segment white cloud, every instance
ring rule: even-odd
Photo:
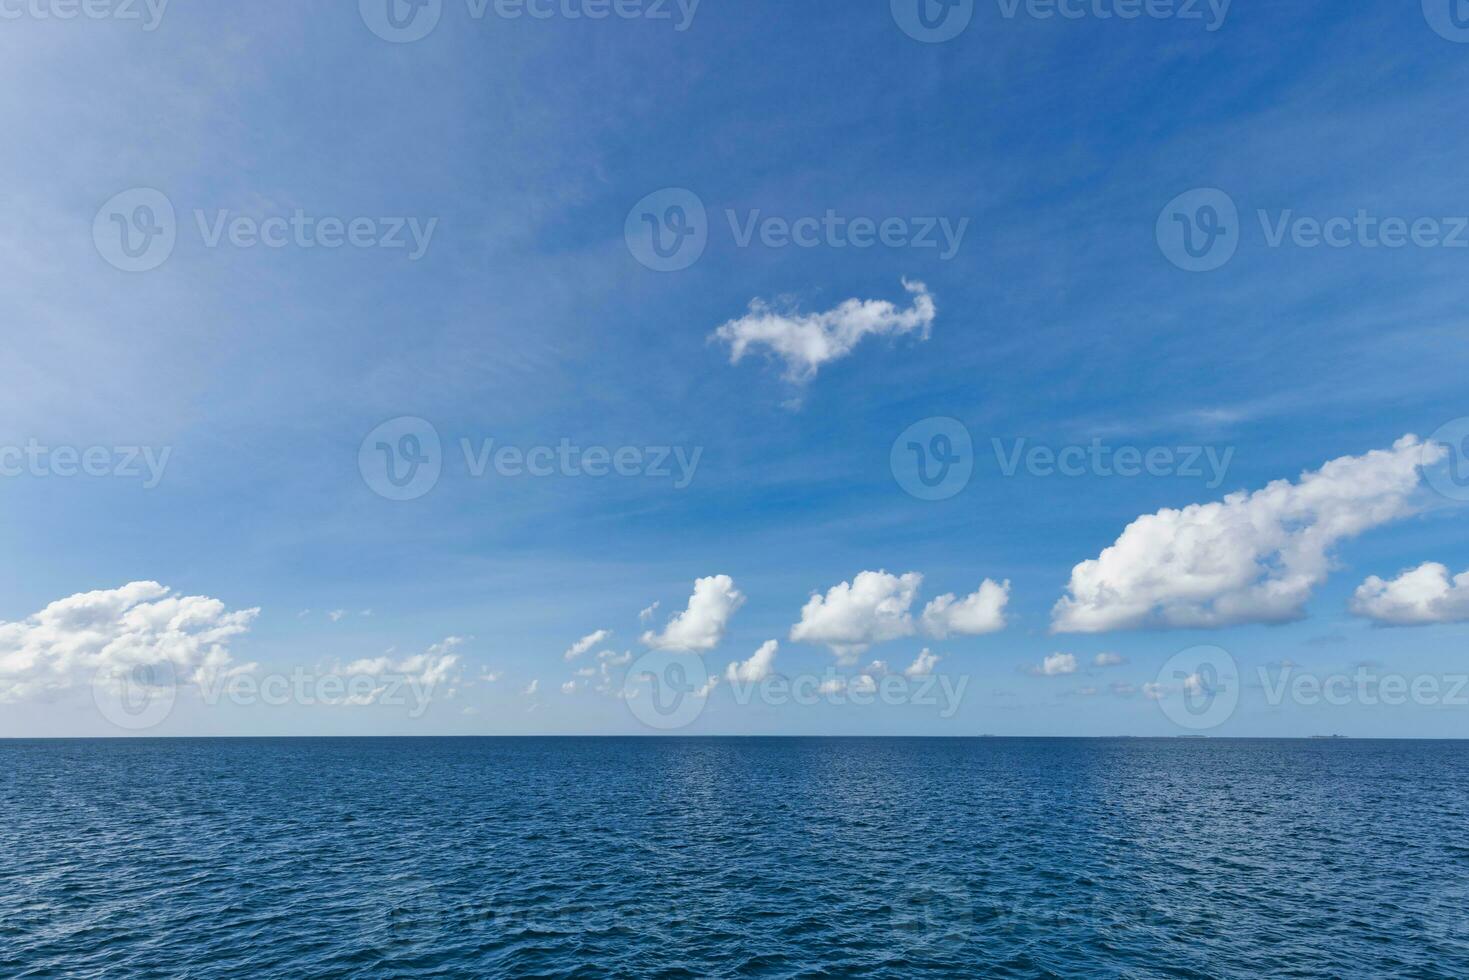
[[[452,636],[430,646],[425,652],[396,660],[389,656],[359,659],[342,667],[342,673],[348,676],[364,676],[376,678],[387,676],[399,678],[421,691],[433,692],[437,689],[447,697],[453,697],[457,692],[461,656],[454,652],[464,642],[462,637]],[[357,705],[373,703],[388,687],[382,686],[369,693],[347,696],[343,703]]]
[[[391,657],[384,656],[375,658],[365,658],[354,661],[342,668],[342,673],[350,675],[358,675],[377,676],[388,672],[392,669],[393,663]]]
[[[653,603],[639,612],[638,617],[641,622],[646,624],[652,621],[660,605],[660,601],[654,601]]]
[[[539,689],[539,679],[533,679],[530,683],[521,693],[525,696],[533,696],[537,694]]]
[[[1127,662],[1125,658],[1113,652],[1104,652],[1096,655],[1093,661],[1094,666],[1103,668],[1107,667],[1123,665]]]
[[[700,688],[692,692],[691,696],[699,698],[705,698],[709,696],[718,685],[720,678],[716,675],[710,675]]]
[[[731,662],[727,668],[726,677],[731,682],[742,682],[753,683],[762,681],[770,676],[779,645],[777,640],[769,640],[762,644],[752,656],[743,662]]]
[[[631,652],[625,651],[621,655],[611,650],[604,650],[597,654],[597,658],[604,666],[619,666],[624,665],[630,662],[632,658]]]
[[[934,669],[941,658],[937,655],[932,653],[929,649],[925,648],[918,655],[914,662],[904,672],[905,676],[912,677],[928,676],[932,674]]]
[[[1040,676],[1062,676],[1076,673],[1078,668],[1078,662],[1076,657],[1069,653],[1055,653],[1045,657],[1041,666],[1031,668],[1031,673]]]
[[[612,635],[612,631],[605,629],[600,629],[581,638],[571,645],[563,654],[564,659],[568,661],[575,659],[584,654],[594,646],[603,642]]]
[[[479,676],[479,680],[488,683],[497,683],[501,678],[503,673],[487,670],[483,670]]]
[[[696,579],[686,610],[674,617],[661,633],[645,632],[640,640],[653,649],[688,651],[706,651],[714,649],[722,640],[730,619],[743,604],[746,597],[734,587],[733,579],[725,574]]]
[[[863,673],[881,676],[886,676],[889,672],[889,666],[887,661],[878,659],[872,661],[867,667],[863,668]]]
[[[922,580],[922,574],[912,572],[897,576],[881,571],[863,571],[850,582],[843,582],[829,589],[825,596],[814,594],[803,608],[800,621],[790,630],[790,640],[826,644],[845,662],[849,662],[875,644],[910,635],[915,631],[910,609]]]
[[[1451,577],[1449,569],[1441,563],[1427,562],[1416,568],[1404,571],[1397,578],[1387,581],[1372,575],[1356,590],[1349,605],[1353,613],[1385,626],[1412,626],[1469,621],[1469,570]]]
[[[1260,491],[1229,494],[1223,501],[1164,510],[1137,518],[1098,558],[1079,563],[1072,571],[1068,592],[1053,609],[1053,629],[1058,632],[1090,632],[1149,627],[1174,628],[1211,628],[1246,623],[1280,623],[1302,618],[1305,603],[1330,570],[1330,551],[1338,542],[1412,512],[1412,496],[1420,481],[1419,467],[1440,461],[1446,450],[1440,445],[1425,445],[1412,435],[1399,439],[1390,450],[1375,450],[1358,457],[1341,457],[1302,475],[1299,481],[1277,480]]]
[[[901,335],[916,332],[926,340],[935,317],[935,304],[924,283],[904,279],[903,286],[914,297],[911,308],[899,309],[889,301],[849,299],[825,313],[801,314],[791,310],[781,312],[759,298],[751,302],[748,314],[719,326],[713,336],[730,346],[730,362],[737,365],[753,347],[766,347],[771,355],[783,361],[787,380],[797,383],[810,381],[824,364],[845,357],[867,336]]]
[[[343,619],[347,614],[345,610],[339,609],[335,610],[332,610],[327,613],[328,618],[334,623]]]
[[[568,695],[574,693],[577,688],[577,681],[571,680],[561,685],[561,692]]]
[[[98,671],[170,667],[179,683],[205,685],[220,677],[254,669],[254,664],[234,668],[229,646],[235,638],[247,632],[259,609],[228,611],[220,600],[202,596],[174,596],[171,590],[153,581],[138,581],[116,589],[80,593],[52,603],[39,612],[19,622],[0,622],[0,703],[13,702],[91,682]]]
[[[847,682],[845,678],[839,677],[833,677],[825,680],[821,683],[818,689],[818,693],[822,695],[828,695],[840,693],[846,690]]]
[[[1148,682],[1143,684],[1141,689],[1144,696],[1149,699],[1156,700],[1160,700],[1167,695],[1167,688],[1162,684],[1155,682]]]
[[[977,591],[961,600],[951,593],[939,596],[927,604],[922,615],[922,624],[925,632],[941,640],[951,635],[981,635],[1002,630],[1006,624],[1004,612],[1009,599],[1010,584],[1008,580],[1000,584],[986,578]]]
[[[853,693],[860,694],[869,694],[875,692],[877,688],[876,681],[872,676],[865,674],[861,674],[854,678],[850,688]]]

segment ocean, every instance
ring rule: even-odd
[[[751,738],[4,740],[0,750],[0,977],[292,977],[890,977],[976,975],[999,977],[1461,977],[1469,975],[1469,742],[1323,740]]]

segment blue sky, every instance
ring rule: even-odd
[[[1053,633],[1053,609],[1073,576],[1144,514],[1210,502],[1433,432],[1469,412],[1464,401],[1464,246],[1272,244],[1268,228],[1302,216],[1431,219],[1447,240],[1468,208],[1463,120],[1469,47],[1437,32],[1416,3],[1341,12],[1334,4],[1233,5],[1217,30],[1181,17],[1041,17],[979,2],[962,34],[937,44],[910,38],[887,3],[704,3],[661,17],[508,18],[446,0],[432,32],[408,44],[376,36],[355,4],[169,5],[156,22],[40,18],[35,1],[0,31],[0,112],[12,152],[0,154],[7,384],[0,388],[0,446],[146,447],[170,453],[160,479],[21,473],[0,480],[0,652],[62,662],[65,642],[26,619],[64,597],[149,581],[258,615],[223,641],[232,663],[271,673],[332,670],[386,656],[393,670],[451,636],[452,680],[419,718],[387,704],[203,704],[188,690],[150,734],[401,734],[649,731],[626,699],[566,684],[603,649],[639,658],[704,577],[728,575],[743,599],[697,655],[715,675],[778,639],[775,673],[856,680],[876,658],[898,675],[927,647],[967,688],[951,716],[919,704],[737,704],[729,680],[716,686],[684,733],[1175,734],[1188,730],[1142,690],[1179,651],[1217,645],[1239,666],[1239,707],[1209,734],[1461,736],[1469,704],[1263,704],[1257,670],[1286,660],[1319,677],[1361,669],[1444,680],[1469,671],[1453,592],[1420,625],[1391,627],[1349,608],[1362,583],[1438,562],[1453,576],[1469,567],[1463,507],[1425,481],[1393,497],[1390,515],[1332,539],[1292,621],[1161,628],[1157,617],[1096,633]],[[939,638],[913,627],[840,665],[828,644],[790,638],[808,600],[866,571],[922,574],[912,618],[934,597],[1009,582],[1003,630]],[[676,447],[700,454],[692,478],[471,475],[459,440],[516,446]],[[1221,486],[1201,476],[1005,475],[991,440],[1034,446],[1205,447],[1232,454]],[[790,335],[849,300],[892,304],[873,329],[805,376],[757,342],[737,364],[717,328],[750,329],[753,299]],[[209,244],[220,215],[256,223],[299,211],[312,220],[371,217],[373,235],[437,220],[422,249]],[[442,438],[442,473],[430,492],[407,502],[384,499],[359,472],[359,449],[380,422],[425,418]],[[957,419],[973,438],[973,475],[955,496],[926,501],[904,491],[890,461],[898,434],[933,417]],[[86,654],[0,711],[0,736],[120,733],[95,706]],[[659,272],[640,263],[624,232],[636,204],[669,188],[687,188],[704,208],[705,251],[685,269]],[[954,247],[741,244],[741,226],[825,215],[964,231]],[[148,272],[118,269],[92,229],[116,194],[158,190],[175,210],[173,252]],[[1190,273],[1170,260],[1165,205],[1199,188],[1219,189],[1238,210],[1237,251],[1218,269]],[[562,651],[598,629],[612,634],[573,662]],[[1264,545],[1247,554],[1269,581],[1281,554]],[[1043,674],[1054,654],[1075,656],[1076,672]],[[1321,515],[1281,517],[1287,536]],[[1090,666],[1105,651],[1127,663]]]

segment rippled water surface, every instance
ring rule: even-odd
[[[0,975],[9,976],[866,976],[1383,976],[1469,976],[1469,743],[1355,741],[754,739],[304,739],[0,742]]]

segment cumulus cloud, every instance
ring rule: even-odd
[[[581,638],[571,645],[563,654],[565,660],[570,661],[580,657],[593,647],[603,642],[612,635],[612,630],[600,629]]]
[[[1123,665],[1127,662],[1125,658],[1118,654],[1111,652],[1104,652],[1096,655],[1093,661],[1094,666],[1103,668],[1107,667]]]
[[[1350,604],[1351,612],[1383,626],[1414,626],[1469,621],[1469,571],[1452,576],[1447,566],[1434,562],[1427,562],[1415,568],[1404,571],[1396,579],[1386,580],[1373,575],[1356,589]]]
[[[539,679],[533,679],[530,683],[521,693],[525,696],[533,696],[537,694],[539,689]]]
[[[800,621],[790,630],[790,640],[826,644],[845,662],[854,662],[856,657],[875,644],[910,635],[915,631],[910,609],[922,580],[921,574],[912,572],[899,576],[882,571],[863,571],[850,582],[843,582],[829,589],[825,595],[814,594],[802,609]]]
[[[1397,441],[1391,449],[1335,459],[1295,481],[1278,480],[1258,491],[1233,493],[1218,502],[1164,510],[1137,518],[1098,558],[1079,563],[1072,571],[1067,594],[1053,608],[1053,629],[1058,632],[1093,632],[1137,628],[1214,628],[1245,623],[1281,623],[1302,618],[1305,603],[1330,570],[1333,545],[1411,512],[1422,466],[1440,461],[1447,450],[1409,435]]]
[[[654,601],[647,607],[641,610],[638,615],[639,621],[643,623],[648,623],[652,621],[660,605],[660,601]]]
[[[741,682],[754,683],[762,681],[770,676],[779,645],[777,640],[769,640],[762,644],[750,658],[742,662],[731,662],[727,668],[726,677],[731,682]]]
[[[889,301],[848,299],[829,311],[804,315],[791,309],[780,310],[760,299],[753,300],[746,316],[726,322],[715,331],[714,337],[730,346],[730,362],[737,365],[753,348],[762,347],[784,363],[784,376],[794,384],[810,381],[824,364],[846,357],[867,336],[893,336],[916,333],[926,341],[937,309],[924,283],[903,279],[903,286],[912,296],[912,306],[901,310]]]
[[[235,667],[228,647],[234,639],[247,632],[259,609],[228,611],[220,600],[203,596],[175,596],[170,589],[152,581],[137,581],[116,589],[81,593],[53,602],[40,611],[18,622],[0,622],[0,703],[10,703],[88,683],[102,670],[122,671],[169,668],[179,683],[204,686],[219,678],[255,668],[253,664]]]
[[[1032,667],[1030,672],[1038,676],[1062,676],[1076,673],[1078,669],[1078,662],[1076,657],[1069,653],[1055,653],[1045,657],[1042,664],[1038,667]]]
[[[641,638],[644,644],[655,649],[699,652],[713,650],[722,640],[731,617],[744,604],[746,597],[735,588],[732,578],[726,574],[697,579],[686,609],[672,619],[661,633],[646,631]]]
[[[985,579],[977,591],[962,599],[951,593],[932,599],[916,620],[911,611],[924,577],[916,571],[897,576],[881,570],[860,572],[851,582],[842,582],[823,594],[813,594],[802,610],[800,621],[791,629],[790,640],[826,644],[844,664],[854,664],[858,656],[874,645],[921,632],[940,639],[955,635],[978,635],[1003,629],[1006,623],[1004,611],[1009,599],[1010,583]]]
[[[932,653],[928,648],[921,650],[914,662],[904,672],[905,676],[916,677],[931,675],[934,669],[941,658],[937,655]]]
[[[1009,598],[1010,582],[997,583],[985,578],[978,591],[960,600],[952,593],[941,595],[928,603],[922,614],[922,625],[926,633],[941,640],[951,635],[981,635],[1002,630],[1006,624],[1004,612]]]

